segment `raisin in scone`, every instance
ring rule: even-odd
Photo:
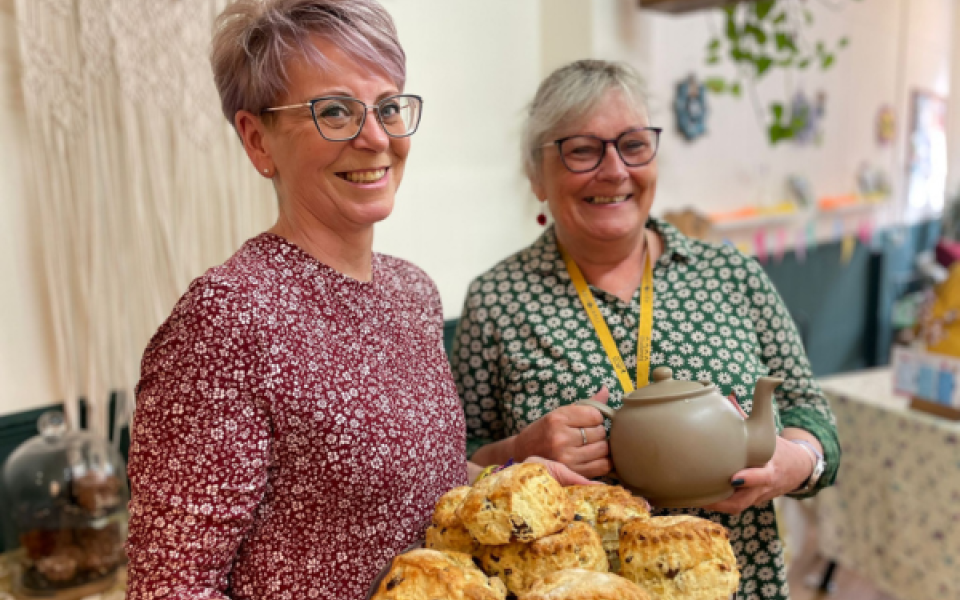
[[[436,550],[447,550],[466,553],[472,555],[477,555],[481,547],[479,543],[475,541],[457,515],[457,510],[471,488],[467,486],[463,486],[452,489],[442,496],[436,503],[431,525],[427,528],[425,536],[425,547]]]
[[[527,592],[520,596],[517,600],[654,600],[646,591],[632,582],[612,573],[603,573],[582,569],[568,569],[550,574],[534,583]]]
[[[486,545],[502,545],[514,541],[529,542],[561,530],[573,520],[573,506],[566,492],[541,464],[523,463],[506,468],[475,483],[456,513],[475,540]]]
[[[672,516],[630,521],[622,527],[620,542],[621,575],[639,585],[659,600],[726,600],[738,589],[739,571],[726,529],[720,525],[708,520],[690,516]]]
[[[619,544],[620,530],[625,523],[634,519],[648,519],[650,515],[649,505],[644,499],[634,496],[623,487],[607,485],[578,485],[565,488],[574,505],[575,519],[583,520],[595,528],[600,537],[607,555],[611,572],[619,572]]]
[[[454,552],[443,552],[427,549],[418,549],[396,556],[388,573],[384,578],[371,600],[434,600],[438,598],[453,600],[506,600],[506,590],[503,583],[497,578],[488,578],[474,563],[470,555]]]
[[[481,552],[480,559],[483,570],[488,574],[500,578],[511,592],[518,595],[527,591],[534,582],[554,572],[572,568],[580,568],[592,571],[606,572],[608,568],[606,556],[599,537],[594,529],[586,523],[572,522],[562,531],[529,543],[516,542],[499,546],[485,546]]]

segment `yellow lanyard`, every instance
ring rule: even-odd
[[[615,342],[584,277],[575,262],[558,242],[558,248],[565,262],[566,267],[584,308],[612,364],[625,393],[631,393],[635,388]],[[641,388],[649,384],[649,376],[652,324],[652,317],[654,298],[652,267],[649,255],[649,247],[645,253],[643,274],[641,289],[637,352],[637,387]]]

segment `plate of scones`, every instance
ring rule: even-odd
[[[562,487],[541,464],[523,463],[505,468],[470,485],[452,489],[438,500],[423,544],[396,556],[373,583],[368,600],[728,600],[736,596],[740,575],[726,528],[714,522],[691,516],[652,517],[649,503],[619,486],[599,484]]]

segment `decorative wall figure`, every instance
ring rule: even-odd
[[[706,98],[706,90],[704,84],[698,81],[695,75],[691,75],[676,85],[676,95],[674,103],[674,109],[677,121],[677,127],[681,134],[689,141],[693,141],[706,133],[706,120],[708,113]]]
[[[876,119],[876,136],[877,144],[881,146],[886,146],[894,142],[896,131],[896,115],[894,109],[888,105],[884,105],[879,110]]]
[[[793,175],[788,178],[787,183],[789,198],[799,209],[803,210],[811,208],[815,205],[815,198],[809,181],[806,177],[799,175]]]
[[[821,91],[817,93],[816,102],[812,103],[801,89],[794,94],[791,106],[792,121],[798,125],[793,138],[796,143],[804,145],[814,142],[818,143],[822,138],[821,122],[825,112],[826,96],[825,92]]]

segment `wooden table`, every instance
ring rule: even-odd
[[[843,455],[836,486],[822,492],[816,499],[819,552],[873,582],[877,588],[902,600],[960,599],[960,424],[909,409],[909,399],[893,396],[891,371],[884,368],[831,377],[820,380],[836,416]]]

